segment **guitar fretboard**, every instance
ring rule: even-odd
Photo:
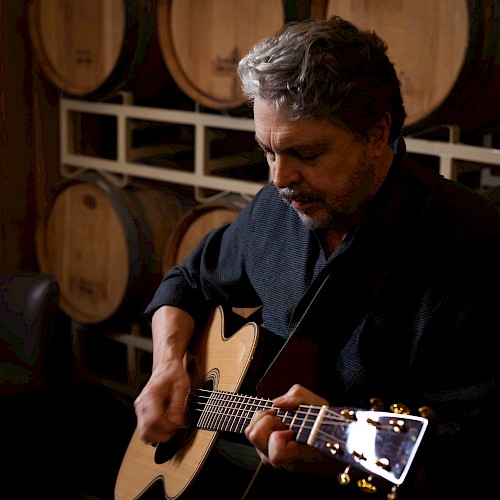
[[[300,405],[297,410],[292,411],[275,408],[271,400],[221,391],[214,391],[203,389],[194,389],[191,394],[191,405],[196,417],[196,428],[201,429],[239,433],[243,433],[252,420],[257,411],[274,409],[278,417],[294,432],[296,441],[312,446],[328,456],[333,457],[346,464],[367,470],[383,477],[394,484],[400,484],[404,479],[428,424],[424,418],[376,411],[308,405]]]

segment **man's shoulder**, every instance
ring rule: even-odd
[[[500,213],[496,207],[487,199],[482,195],[471,188],[456,181],[444,178],[442,178],[433,201],[434,212],[439,212],[450,223],[462,227],[466,227],[474,232],[487,232],[493,234],[500,235]]]
[[[500,252],[500,212],[484,197],[470,188],[448,179],[442,179],[429,205],[425,219],[425,225],[434,242],[438,245],[446,247],[448,255],[492,255]]]
[[[437,221],[442,220],[452,224],[456,220],[460,225],[467,224],[485,226],[490,226],[493,231],[500,230],[500,211],[485,197],[470,187],[455,180],[448,179],[426,166],[410,160],[407,164],[409,168],[411,182],[417,191],[426,191],[433,194],[427,200],[426,213]]]

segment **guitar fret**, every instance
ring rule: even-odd
[[[219,405],[220,407],[221,394],[215,391],[212,399],[213,401],[210,406],[209,409],[207,421],[208,427],[210,429],[216,429],[216,422],[219,415],[218,411]]]
[[[205,396],[205,392],[202,392],[201,395],[197,393],[195,396],[196,397],[195,402],[196,404],[200,405],[200,415],[197,423],[197,427],[202,428],[207,428],[207,423],[206,425],[207,420],[211,413],[209,409],[210,407],[210,402],[213,395],[211,392],[208,396]]]
[[[219,430],[224,428],[224,423],[227,422],[227,414],[222,411],[221,413],[221,408],[224,409],[228,400],[230,399],[230,395],[228,393],[220,392],[216,392],[218,404],[214,408],[212,412],[211,425],[210,429],[219,429]]]
[[[240,424],[236,431],[242,433],[247,426],[248,426],[252,419],[254,412],[252,408],[252,398],[244,397],[244,404],[242,405],[242,409],[240,421]]]
[[[238,417],[238,413],[240,402],[240,396],[236,393],[231,399],[231,404],[229,407],[228,420],[228,424],[225,430],[233,432],[234,426],[237,421]]]
[[[255,412],[259,410],[272,408],[272,402],[269,400],[265,400],[222,391],[213,391],[213,392],[201,390],[201,394],[197,394],[195,403],[199,405],[197,409],[200,413],[197,423],[197,427],[212,430],[222,430],[242,433],[251,421]]]
[[[289,428],[293,428],[291,424],[293,420],[294,416],[294,412],[291,412],[287,410],[281,410],[277,409],[277,415]]]
[[[246,398],[243,396],[239,396],[238,407],[238,413],[237,417],[234,422],[235,424],[233,428],[233,432],[240,432],[246,427],[245,422],[245,416]]]
[[[230,404],[232,400],[232,395],[228,393],[220,393],[221,395],[220,399],[222,402],[217,411],[214,417],[219,423],[219,425],[216,425],[212,428],[220,430],[228,430],[228,424],[230,417],[230,413],[226,411],[220,411],[220,409],[224,410],[224,408],[230,408]]]
[[[237,395],[234,395],[234,396],[230,398],[231,404],[229,407],[229,412],[227,418],[227,425],[224,430],[227,430],[232,431],[234,423],[237,418],[238,406]]]
[[[209,397],[207,402],[205,406],[205,412],[204,427],[210,429],[211,427],[211,422],[213,419],[213,408],[218,406],[217,405],[216,401],[217,399],[217,395],[213,392]]]

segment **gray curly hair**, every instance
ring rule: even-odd
[[[327,20],[311,19],[289,22],[274,36],[268,37],[257,43],[253,48],[239,63],[238,70],[243,92],[251,105],[257,96],[273,103],[277,110],[289,119],[335,117],[341,120],[358,136],[367,137],[371,127],[388,111],[392,119],[389,141],[393,142],[400,134],[406,116],[398,78],[393,65],[387,55],[387,44],[373,32],[361,30],[351,23],[337,16]]]

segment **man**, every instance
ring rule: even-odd
[[[215,306],[261,307],[264,329],[288,342],[263,376],[261,372],[255,389],[265,397],[274,398],[274,407],[293,410],[300,404],[369,408],[374,398],[385,405],[402,404],[415,414],[424,407],[433,418],[409,476],[399,491],[400,498],[430,498],[488,492],[497,471],[498,428],[493,421],[497,404],[497,372],[494,346],[500,290],[500,267],[494,263],[500,254],[500,214],[480,196],[416,163],[407,157],[401,131],[405,116],[398,79],[386,52],[386,45],[376,34],[362,31],[339,17],[328,20],[309,20],[288,24],[275,36],[261,41],[240,63],[238,71],[245,94],[254,107],[255,137],[269,163],[273,182],[263,188],[232,224],[210,232],[182,265],[168,271],[146,312],[152,324],[154,355],[152,376],[135,403],[139,436],[147,443],[167,442],[185,422],[186,400],[192,383],[182,361],[189,343]],[[346,465],[295,439],[294,434],[272,408],[257,412],[244,431],[268,477],[257,495],[315,496],[326,488],[333,498],[356,498],[360,489],[338,485],[337,477]],[[236,444],[228,459],[236,459],[240,449]]]

